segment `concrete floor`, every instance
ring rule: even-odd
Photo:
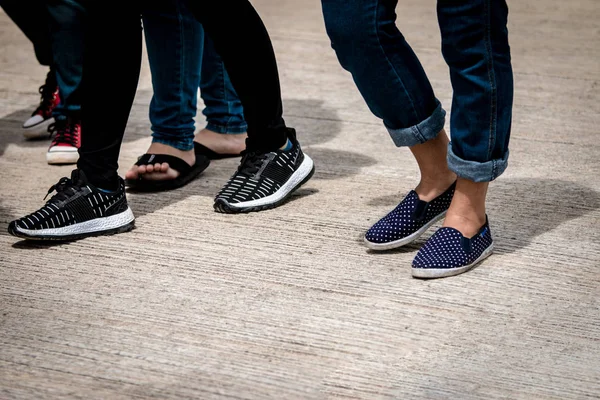
[[[235,168],[236,160],[215,162],[202,177],[182,190],[156,195],[130,195],[139,228],[129,234],[85,240],[67,245],[27,245],[5,234],[8,221],[40,207],[47,188],[72,169],[45,165],[46,142],[24,142],[19,126],[36,105],[45,70],[36,64],[30,44],[4,14],[0,13],[0,399],[127,399],[583,399],[600,398],[600,149],[597,126],[600,121],[600,8],[597,0],[568,1],[552,0],[511,1],[510,25],[516,86],[510,169],[491,188],[488,208],[498,251],[478,268],[459,277],[423,282],[410,277],[410,262],[424,239],[404,250],[379,254],[367,252],[359,239],[366,229],[395,205],[417,183],[417,170],[408,151],[395,149],[382,124],[371,115],[347,74],[340,68],[324,32],[318,0],[256,0],[256,4],[270,30],[279,59],[287,122],[298,129],[306,150],[318,165],[315,177],[287,205],[273,211],[239,216],[214,214],[211,199]],[[440,55],[434,0],[402,0],[399,24],[421,58],[440,99],[449,108],[451,93],[447,69]],[[120,159],[123,172],[149,144],[148,102],[152,93],[146,64]]]

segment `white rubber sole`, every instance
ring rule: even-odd
[[[417,231],[414,233],[401,239],[392,242],[384,243],[376,243],[368,241],[365,236],[364,241],[367,247],[372,250],[379,251],[384,251],[399,248],[403,246],[407,245],[413,242],[423,235],[424,233],[436,223],[445,217],[446,211],[435,217],[429,222]]]
[[[476,266],[481,262],[490,256],[493,253],[494,245],[493,242],[481,255],[480,257],[471,264],[462,267],[456,268],[442,268],[438,269],[434,268],[412,268],[412,276],[416,278],[427,279],[440,278],[452,276],[461,274],[468,271],[472,269]]]
[[[312,159],[305,154],[303,162],[300,166],[292,175],[285,184],[281,186],[277,192],[260,199],[244,202],[227,204],[227,208],[232,212],[241,211],[256,211],[276,206],[286,199],[286,197],[305,182],[311,176],[314,171],[314,163]],[[217,203],[222,200],[217,199]]]
[[[23,131],[23,135],[25,139],[30,140],[49,139],[50,135],[47,130],[48,126],[54,122],[54,118],[50,118],[38,124],[28,127],[22,127]]]
[[[51,165],[76,164],[78,160],[79,156],[78,152],[76,148],[69,148],[69,150],[61,150],[59,146],[51,148],[46,155],[47,163]]]
[[[62,240],[77,239],[90,236],[94,236],[106,234],[117,233],[132,229],[135,218],[129,206],[126,211],[109,217],[97,218],[87,221],[59,228],[55,228],[35,230],[24,229],[20,227],[16,227],[12,233],[16,236],[27,239],[48,240]]]

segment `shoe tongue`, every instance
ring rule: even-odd
[[[247,152],[244,156],[240,165],[238,171],[247,175],[252,175],[256,173],[259,169],[267,154],[261,153],[251,152]]]
[[[84,172],[82,170],[76,169],[74,170],[73,170],[71,175],[71,179],[76,185],[81,186],[85,185],[88,181],[86,176]]]

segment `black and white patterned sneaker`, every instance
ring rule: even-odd
[[[494,245],[488,221],[486,216],[486,223],[473,238],[465,238],[458,230],[448,227],[441,228],[425,243],[416,256],[412,265],[412,275],[417,278],[441,278],[461,274],[471,269],[492,254]]]
[[[79,170],[74,170],[70,179],[65,177],[49,189],[48,194],[56,191],[55,195],[38,211],[10,223],[8,229],[10,234],[20,238],[36,240],[75,240],[87,237],[119,233],[131,230],[134,226],[134,216],[126,201],[124,182],[120,180],[119,189],[113,192],[105,192],[88,183],[84,173]]]
[[[312,159],[303,153],[293,130],[289,128],[288,137],[292,144],[292,148],[287,151],[279,150],[263,153],[248,151],[243,152],[243,157],[238,170],[226,184],[215,198],[214,207],[216,211],[226,213],[234,213],[259,211],[276,207],[283,203],[292,193],[312,177],[314,170],[314,164]]]
[[[439,220],[443,219],[450,205],[455,191],[456,183],[454,183],[441,195],[429,202],[422,201],[414,190],[409,193],[397,207],[371,227],[366,233],[364,239],[368,248],[381,251],[393,249],[401,247],[411,243],[416,240],[422,235],[434,224]]]

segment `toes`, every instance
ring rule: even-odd
[[[149,164],[145,165],[135,166],[130,170],[126,174],[127,179],[135,179],[158,180],[166,180],[178,178],[179,174],[177,171],[170,169],[169,163],[157,163],[155,164]]]
[[[156,171],[152,173],[145,174],[143,178],[143,179],[159,181],[176,179],[179,175],[180,174],[176,171],[171,169],[166,172],[160,172]]]
[[[126,178],[127,179],[134,180],[138,178],[138,168],[136,165],[129,170],[127,171],[125,176]]]

